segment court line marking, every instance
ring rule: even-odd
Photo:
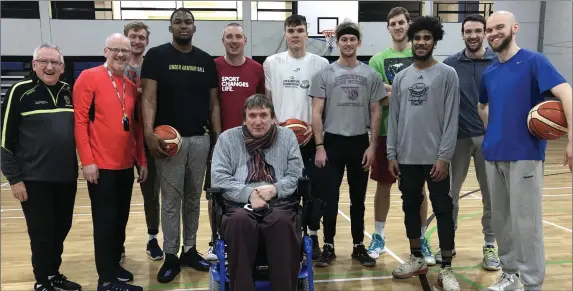
[[[571,233],[572,231],[573,233],[573,230],[570,229],[556,224],[548,221],[547,220],[543,220],[543,222],[550,225],[561,229],[567,231]]]

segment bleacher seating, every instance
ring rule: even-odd
[[[76,80],[82,71],[86,69],[92,68],[98,66],[103,65],[104,62],[74,62],[73,65],[73,72],[74,80]]]
[[[22,62],[1,62],[0,66],[1,70],[0,80],[0,98],[3,103],[6,93],[9,89],[14,83],[26,78],[30,75],[30,70],[26,63]]]

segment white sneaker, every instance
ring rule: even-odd
[[[400,265],[393,270],[392,274],[395,278],[402,279],[406,279],[422,274],[427,274],[428,270],[427,264],[423,258],[418,258],[411,254],[408,261]]]
[[[209,247],[209,248],[206,255],[206,259],[210,261],[217,261],[218,259],[215,253],[214,254],[214,249],[213,247]]]
[[[520,290],[521,286],[520,281],[516,274],[511,274],[503,272],[500,275],[495,283],[487,288],[486,288],[481,291],[516,291]]]
[[[451,267],[447,267],[442,269],[441,269],[439,274],[438,277],[438,285],[443,288],[443,291],[461,291],[460,286],[456,278],[453,273],[453,271]]]

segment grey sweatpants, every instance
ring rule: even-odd
[[[210,146],[210,141],[209,136],[204,136],[182,137],[181,147],[178,153],[174,156],[170,158],[160,159],[155,160],[160,181],[162,202],[161,207],[161,212],[162,228],[164,239],[163,247],[166,254],[178,254],[180,246],[180,230],[181,210],[182,208],[183,234],[183,245],[188,246],[195,246],[199,220],[201,195],[205,174],[207,158]]]
[[[540,290],[545,276],[545,251],[544,246],[542,208],[543,168],[543,161],[525,160],[521,161],[501,162],[486,162],[486,170],[490,192],[495,194],[491,196],[492,208],[492,224],[495,236],[498,242],[500,262],[504,272],[514,274],[520,273],[521,280],[526,290]]]
[[[485,161],[481,149],[484,137],[483,135],[469,138],[457,139],[455,151],[451,161],[450,173],[451,181],[451,189],[450,194],[453,200],[453,217],[456,231],[458,224],[459,202],[461,189],[463,184],[466,179],[470,164],[471,159],[473,156],[476,175],[481,190],[483,210],[482,217],[482,232],[484,235],[484,241],[490,243],[495,243],[494,233],[491,226],[491,205],[490,192],[488,188],[485,166]]]

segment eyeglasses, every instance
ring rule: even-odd
[[[61,64],[63,63],[59,61],[49,60],[40,59],[36,60],[32,60],[35,62],[40,65],[40,66],[45,67],[49,64],[50,64],[54,67],[63,65]]]
[[[124,54],[129,54],[130,52],[130,50],[129,49],[125,49],[113,48],[105,47],[109,50],[116,54],[118,54],[120,52]]]

